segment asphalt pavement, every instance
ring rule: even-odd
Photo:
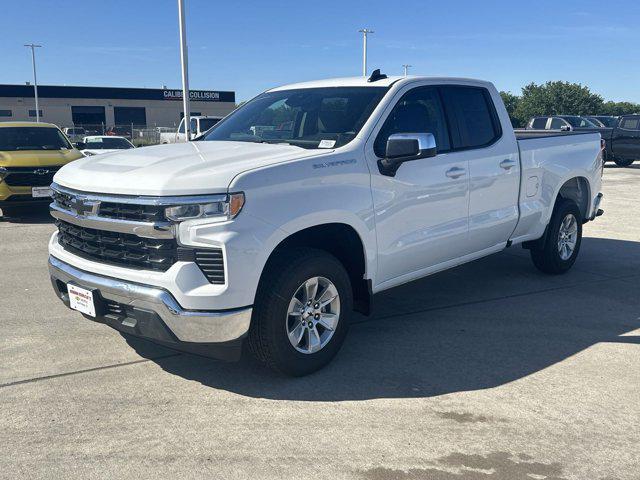
[[[499,254],[383,293],[375,297],[375,316],[356,318],[344,347],[331,365],[312,376],[294,379],[277,376],[246,357],[237,363],[225,363],[180,353],[124,336],[67,309],[54,296],[47,273],[47,240],[55,228],[46,213],[0,224],[0,479],[108,478],[309,479],[419,480],[640,479],[640,461],[640,161],[631,168],[606,167],[604,216],[585,226],[581,254],[574,268],[565,276],[548,277],[534,269],[527,252],[516,246]]]

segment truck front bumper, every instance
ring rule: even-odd
[[[223,359],[232,360],[239,358],[242,340],[248,333],[252,312],[251,307],[219,311],[186,310],[182,308],[170,293],[160,288],[93,274],[76,268],[50,255],[49,260],[49,269],[53,288],[60,299],[69,307],[67,283],[92,291],[96,310],[96,317],[85,316],[92,320],[104,323],[122,332],[147,339],[175,349]]]

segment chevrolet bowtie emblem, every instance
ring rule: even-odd
[[[86,216],[89,214],[93,215],[97,214],[99,203],[98,201],[93,201],[85,199],[78,197],[74,197],[70,203],[70,207],[75,211],[77,216]]]

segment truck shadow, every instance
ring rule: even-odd
[[[572,271],[561,277],[549,277],[538,273],[531,265],[525,251],[514,249],[377,295],[374,317],[356,317],[342,351],[328,367],[308,377],[291,379],[279,376],[258,365],[245,354],[239,363],[225,363],[185,354],[162,358],[168,351],[133,337],[124,338],[141,355],[154,361],[167,372],[210,387],[257,398],[309,401],[347,401],[383,398],[429,397],[455,392],[492,388],[536,373],[599,343],[640,343],[640,337],[629,333],[640,328],[640,300],[632,289],[640,278],[640,243],[608,239],[584,238],[581,257]]]

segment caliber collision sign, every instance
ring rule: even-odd
[[[220,101],[220,92],[212,91],[207,91],[193,90],[189,92],[189,96],[192,101],[207,101],[216,102]],[[163,90],[163,98],[166,100],[182,100],[183,94],[182,90]]]

